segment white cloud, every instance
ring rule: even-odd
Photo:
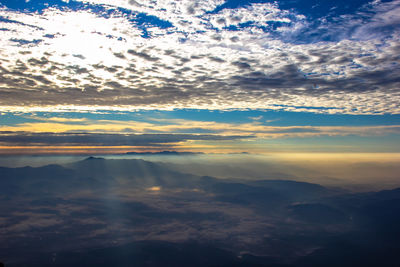
[[[53,8],[45,9],[42,14],[24,13],[2,9],[0,15],[14,22],[1,21],[0,27],[8,30],[2,32],[0,55],[2,77],[0,81],[0,110],[85,109],[141,109],[204,108],[208,109],[251,108],[263,108],[335,113],[400,113],[398,105],[400,98],[398,73],[399,35],[395,34],[384,39],[378,38],[302,44],[295,44],[280,40],[257,26],[268,27],[268,21],[286,21],[292,23],[283,30],[292,35],[307,24],[303,16],[279,9],[276,4],[256,4],[236,9],[224,9],[214,14],[205,12],[214,10],[223,1],[89,1],[93,3],[124,7],[169,21],[173,26],[168,28],[153,26],[146,28],[152,38],[143,38],[143,29],[134,24],[135,16],[115,10],[106,18],[87,10],[75,11],[63,11]],[[381,11],[371,23],[360,27],[359,32],[364,31],[362,27],[375,27],[376,21],[397,22],[397,15],[386,7],[379,6]],[[227,31],[223,26],[236,25],[249,21],[255,25],[238,31]]]
[[[353,35],[353,38],[364,39],[370,39],[380,37],[384,37],[387,28],[398,28],[400,25],[400,1],[397,0],[386,3],[376,3],[366,12],[373,10],[375,11],[374,15],[370,19],[369,23],[364,23],[357,28]],[[362,16],[367,14],[361,13]]]

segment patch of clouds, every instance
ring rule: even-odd
[[[84,1],[103,6],[111,14],[106,17],[89,10],[60,10],[54,7],[46,9],[40,14],[26,13],[1,9],[0,16],[8,19],[0,20],[0,26],[11,30],[2,32],[0,55],[0,105],[2,110],[86,110],[107,109],[124,110],[189,108],[212,109],[240,109],[253,108],[332,113],[368,114],[399,113],[400,93],[398,32],[391,30],[382,35],[371,35],[366,39],[366,32],[383,32],[377,29],[396,27],[398,2],[378,3],[369,8],[375,12],[372,18],[361,25],[357,19],[366,12],[347,17],[343,16],[338,24],[326,24],[326,29],[360,24],[352,30],[352,35],[335,40],[300,43],[287,42],[291,38],[298,39],[298,33],[307,28],[310,33],[325,29],[323,24],[313,27],[305,17],[292,11],[282,10],[275,4],[252,4],[234,9],[224,9],[212,13],[223,1]],[[171,22],[172,27],[145,26],[148,36],[143,36],[143,30],[134,23],[131,15],[114,7],[124,8]],[[277,29],[285,37],[279,38],[266,28],[273,27],[271,22],[282,23]],[[229,29],[229,24],[239,28],[235,30]],[[29,48],[30,54],[24,53]]]
[[[274,22],[286,23],[288,24],[293,21],[289,18],[290,13],[288,12],[290,11],[280,10],[276,3],[267,3],[259,4],[255,3],[247,6],[234,9],[223,9],[217,13],[212,13],[208,15],[207,19],[210,21],[214,28],[221,30],[234,26],[240,28],[246,25],[250,26],[265,27],[270,27],[269,23]],[[299,16],[299,18],[304,18],[304,16]]]
[[[231,136],[227,135],[183,134],[122,134],[88,133],[37,133],[15,132],[1,132],[0,143],[11,145],[80,145],[111,146],[156,146],[164,144],[169,144],[196,140],[211,141],[234,140],[238,140],[246,138],[253,138],[250,136]]]
[[[384,3],[376,2],[363,13],[361,11],[361,16],[366,16],[368,11],[373,13],[371,14],[368,23],[363,23],[358,27],[357,27],[352,36],[352,38],[363,39],[372,39],[386,36],[394,31],[399,33],[400,19],[400,1],[392,1]]]
[[[50,145],[54,144],[63,145],[74,145],[130,146],[141,145],[139,146],[198,141],[227,141],[238,140],[250,141],[266,139],[318,137],[325,136],[384,136],[400,133],[400,125],[359,126],[272,126],[262,121],[262,116],[249,118],[249,122],[235,123],[208,121],[197,121],[185,119],[155,119],[149,118],[145,121],[90,120],[86,119],[57,117],[51,118],[34,117],[28,117],[30,121],[12,125],[4,125],[0,127],[0,142],[3,146],[26,145]],[[188,143],[190,148],[196,145]]]

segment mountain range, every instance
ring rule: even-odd
[[[330,188],[315,184],[286,180],[266,180],[222,179],[179,172],[163,164],[137,159],[107,159],[91,157],[84,160],[63,165],[48,165],[40,167],[0,168],[0,260],[8,266],[208,266],[397,266],[400,262],[397,256],[400,218],[400,188],[377,192],[355,193],[336,188]]]

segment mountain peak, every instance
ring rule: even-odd
[[[106,159],[99,157],[95,157],[91,156],[87,158],[86,157],[85,161],[96,160],[104,160]]]
[[[134,152],[128,152],[125,154],[130,155],[193,155],[204,154],[201,152],[191,152],[185,151],[181,152],[175,151],[168,151],[150,152],[136,152],[132,151]]]

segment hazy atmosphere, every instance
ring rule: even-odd
[[[180,0],[0,0],[0,262],[6,266],[278,266],[398,266],[400,204],[400,0],[319,1],[315,0]]]

